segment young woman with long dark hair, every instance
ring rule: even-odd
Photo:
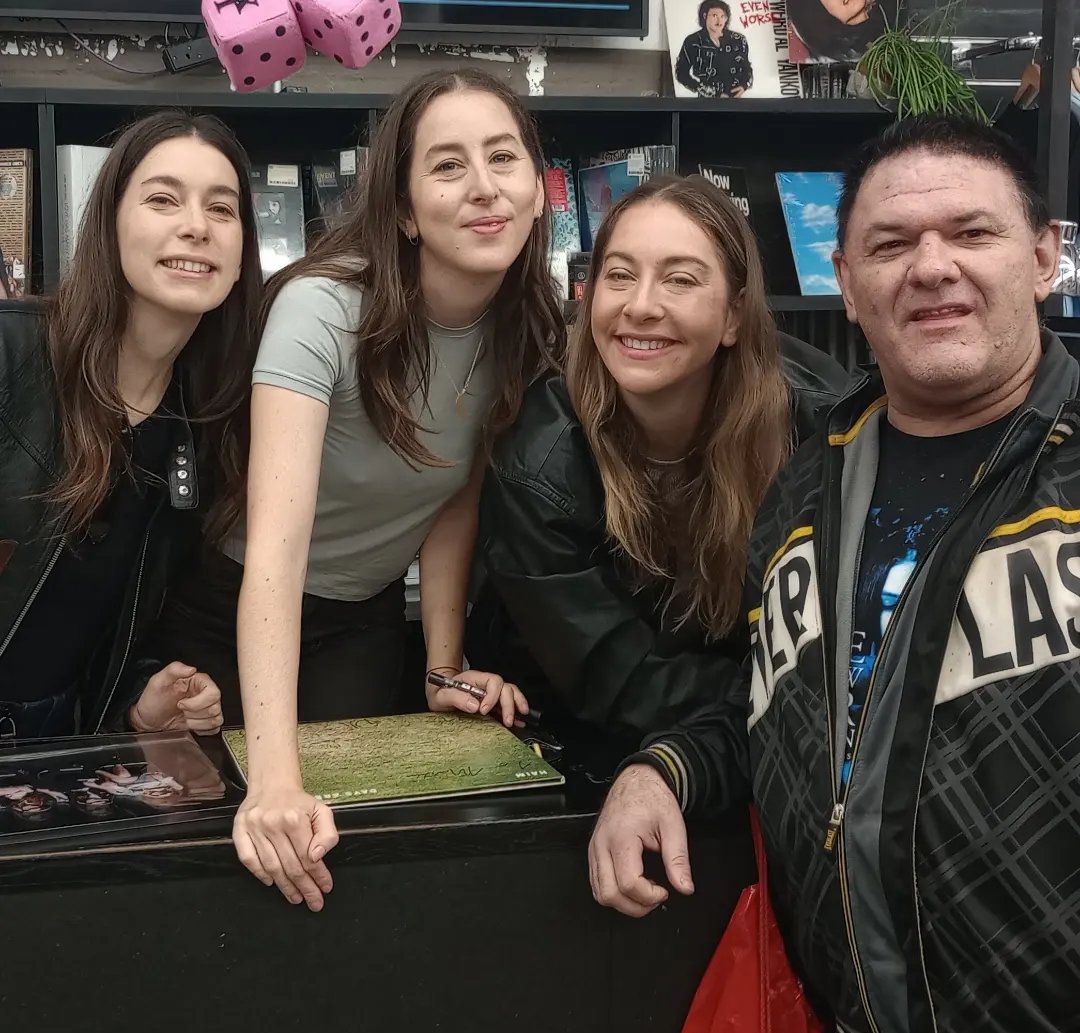
[[[204,517],[210,539],[220,538],[238,515],[234,498],[244,472],[248,392],[261,281],[247,157],[231,132],[214,117],[162,111],[142,119],[117,138],[93,188],[72,262],[55,296],[44,303],[5,302],[0,312],[0,733],[28,737],[117,728],[215,730],[222,724],[218,689],[207,675],[185,664],[142,661],[145,671],[135,670],[144,631],[159,611],[170,577]]]
[[[389,106],[372,141],[365,181],[341,221],[303,259],[271,280],[252,395],[252,435],[245,530],[230,537],[174,602],[163,633],[172,650],[211,673],[222,686],[227,723],[242,717],[248,734],[249,790],[233,830],[238,855],[255,876],[317,910],[332,882],[322,858],[337,840],[331,810],[305,792],[299,776],[296,721],[382,714],[394,709],[405,640],[404,573],[419,551],[422,619],[429,672],[461,673],[467,588],[488,441],[514,420],[527,384],[547,365],[549,350],[561,350],[565,330],[549,271],[549,221],[542,180],[543,162],[537,129],[520,101],[506,86],[485,72],[440,71],[412,82]],[[527,706],[519,691],[496,675],[470,669],[458,675],[484,692],[482,702],[460,689],[426,687],[431,708],[496,714],[508,726]]]

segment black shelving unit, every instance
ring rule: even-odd
[[[836,169],[854,147],[880,129],[890,116],[869,101],[781,100],[704,101],[654,97],[548,96],[527,98],[549,154],[569,157],[627,145],[676,144],[682,171],[693,171],[700,160],[745,165],[751,185],[751,203],[766,259],[773,304],[778,311],[819,312],[841,309],[839,297],[801,297],[772,176],[776,170]],[[55,287],[59,274],[55,147],[65,144],[101,144],[119,129],[152,108],[177,106],[214,112],[232,127],[253,157],[292,162],[309,161],[313,151],[364,143],[392,98],[384,94],[195,92],[176,90],[64,89],[29,90],[0,88],[0,120],[5,126],[4,140],[34,149],[36,170],[33,289],[48,292]]]
[[[570,157],[629,145],[676,144],[682,172],[693,172],[701,161],[745,167],[754,222],[764,255],[772,305],[781,323],[844,358],[867,358],[860,334],[847,328],[838,296],[801,296],[774,179],[774,172],[840,169],[855,147],[882,129],[893,116],[871,101],[808,99],[701,100],[658,97],[597,96],[549,96],[525,98],[538,122],[548,155]],[[32,285],[37,292],[50,292],[59,278],[59,261],[55,147],[62,144],[98,144],[149,109],[176,106],[214,112],[232,127],[254,159],[302,163],[315,151],[365,142],[392,98],[383,94],[285,92],[248,94],[220,91],[129,89],[25,89],[0,87],[0,119],[8,145],[30,147],[35,153],[36,183],[34,206]],[[1042,139],[1039,158],[1046,176],[1069,134],[1067,83],[1050,83],[1044,75],[1046,107],[1057,117],[1044,116],[1043,133],[1055,134],[1053,146]],[[1052,214],[1064,217],[1062,173],[1049,174]],[[1064,109],[1058,91],[1065,89]]]

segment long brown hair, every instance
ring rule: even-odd
[[[566,374],[569,394],[594,454],[604,486],[607,533],[621,555],[647,581],[660,584],[669,606],[679,600],[678,626],[694,617],[711,639],[730,633],[739,617],[748,543],[756,510],[790,448],[791,426],[789,391],[783,372],[774,321],[767,305],[762,265],[752,230],[725,194],[701,177],[694,178],[658,177],[641,185],[615,203],[596,236],[581,314],[569,343]],[[650,201],[675,205],[712,239],[726,274],[730,298],[741,298],[738,334],[735,346],[718,348],[705,408],[681,482],[658,489],[647,470],[642,433],[619,397],[617,385],[602,361],[592,335],[590,313],[597,280],[616,224],[630,208]]]
[[[52,494],[62,510],[69,532],[86,528],[104,501],[124,451],[125,408],[117,384],[118,358],[130,311],[130,287],[122,270],[116,213],[135,168],[159,143],[175,138],[192,136],[219,150],[232,165],[239,180],[243,250],[241,275],[222,305],[203,316],[176,363],[184,378],[188,421],[200,424],[200,483],[217,497],[204,528],[210,541],[219,541],[238,517],[246,467],[250,381],[257,343],[254,328],[262,286],[248,157],[231,131],[214,116],[162,110],[133,123],[115,141],[90,194],[73,259],[56,293],[46,306],[47,339],[59,397],[65,472]]]
[[[503,83],[483,71],[466,69],[434,72],[414,80],[398,94],[383,116],[370,147],[368,168],[339,222],[299,261],[276,274],[268,284],[262,320],[285,283],[302,276],[325,276],[364,288],[364,310],[357,331],[359,393],[367,415],[383,441],[408,463],[432,466],[446,465],[417,438],[420,425],[409,406],[417,387],[426,392],[430,374],[430,353],[419,274],[419,248],[405,245],[399,222],[402,204],[407,203],[409,172],[417,123],[430,103],[441,95],[457,91],[485,92],[499,98],[511,112],[538,176],[543,174],[543,153],[536,125],[518,97]],[[536,220],[522,251],[505,276],[493,302],[493,331],[496,396],[485,428],[488,442],[516,419],[526,385],[555,361],[564,349],[565,328],[549,269],[550,214],[546,204],[542,217]]]

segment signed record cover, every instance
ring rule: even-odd
[[[188,732],[71,737],[0,745],[0,853],[21,852],[28,844],[112,835],[114,841],[168,837],[167,827],[221,819],[235,812],[244,796],[235,779],[219,770]]]
[[[301,773],[306,791],[333,807],[358,807],[559,785],[565,778],[513,733],[494,720],[455,714],[422,713],[299,724],[298,733]],[[226,730],[222,736],[242,772],[247,772],[247,745],[244,730]]]

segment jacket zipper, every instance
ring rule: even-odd
[[[871,674],[866,696],[853,742],[848,779],[841,792],[836,787],[833,809],[827,825],[825,848],[828,852],[832,852],[837,837],[841,831],[845,809],[867,712],[876,680],[876,673],[885,654],[896,619],[909,594],[909,588],[916,580],[923,567],[927,557],[933,552],[941,538],[952,524],[951,520],[936,533],[908,578],[894,609],[893,617],[886,628],[880,649]],[[1007,443],[1013,437],[1026,413],[1016,419],[1003,436],[990,459],[982,468],[983,474],[966,491],[955,511],[958,515],[968,503],[974,493],[997,463]],[[832,742],[831,766],[835,773],[836,754],[835,743]],[[830,739],[832,730],[830,721]]]
[[[832,788],[833,806],[826,833],[825,850],[831,853],[841,829],[845,803],[841,802],[836,769],[836,759],[837,753],[834,730],[838,715],[834,711],[835,690],[831,686],[826,690],[827,736],[829,751],[829,781]],[[855,938],[847,882],[845,857],[842,846],[839,852],[839,879],[845,924],[861,1002],[872,1033],[881,1033],[872,1016],[862,965]],[[822,525],[823,548],[831,550],[833,518],[832,511],[835,507],[828,507],[825,512]],[[827,459],[826,469],[827,483],[838,483],[835,469],[836,461]],[[823,614],[829,612],[822,594],[824,590],[824,579],[819,584],[819,604]],[[823,658],[826,672],[830,672],[835,665],[835,650],[832,661],[827,656]],[[833,558],[830,554],[825,569],[831,568]],[[830,450],[826,457],[831,457],[834,453]],[[833,681],[827,674],[828,682]]]
[[[124,671],[133,640],[137,617],[138,607],[146,555],[150,534],[150,524],[144,534],[132,607],[131,620],[124,650],[118,670],[112,686],[101,710],[97,724],[94,730],[95,734],[100,731]]]
[[[875,683],[877,669],[884,656],[896,618],[907,598],[909,588],[915,581],[926,559],[933,551],[952,522],[951,520],[939,530],[923,553],[923,557],[912,571],[898,600],[891,620],[883,635],[881,648],[875,661],[852,747],[848,778],[841,791],[836,778],[836,747],[833,732],[834,719],[828,722],[828,734],[830,746],[830,771],[834,789],[834,804],[827,824],[824,845],[826,852],[832,853],[839,842],[838,857],[839,878],[845,922],[862,1004],[872,1033],[880,1033],[870,1007],[863,970],[856,940],[851,906],[843,831],[843,820],[865,721]],[[974,493],[997,463],[1006,445],[1014,436],[1020,424],[1027,417],[1025,412],[1016,418],[1001,439],[990,459],[982,468],[982,474],[968,489],[957,508],[957,514],[965,507]],[[926,980],[925,963],[920,929],[919,934],[920,956],[923,960],[923,976]]]
[[[66,534],[61,536],[60,540],[39,580],[32,591],[24,606],[18,615],[0,646],[0,655],[2,655],[6,650],[59,558],[67,540]]]

